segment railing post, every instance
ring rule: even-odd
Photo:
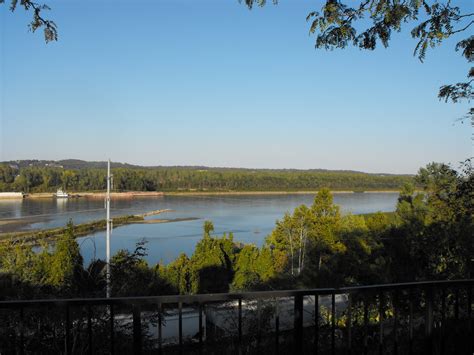
[[[277,298],[275,298],[275,344],[275,353],[278,354],[279,352],[279,347],[280,319],[279,299]]]
[[[20,309],[20,354],[23,355],[24,353],[24,309],[22,306]]]
[[[363,309],[364,315],[363,313],[364,323],[364,337],[363,341],[364,347],[364,354],[367,354],[368,352],[368,312],[367,295],[363,300]]]
[[[384,292],[380,291],[379,296],[379,344],[379,354],[381,355],[383,354],[384,330],[383,324],[384,316],[383,297],[383,293]]]
[[[179,353],[182,354],[183,348],[183,341],[182,322],[182,302],[179,302],[178,305],[178,309],[179,315],[178,313],[179,319],[179,325],[178,329],[179,341]]]
[[[295,330],[294,339],[294,349],[297,354],[303,354],[303,296],[299,294],[294,297],[294,332]]]
[[[414,333],[413,332],[414,328],[413,321],[413,298],[412,300],[413,294],[413,292],[410,288],[409,295],[409,353],[410,355],[413,354],[413,337]]]
[[[113,355],[115,352],[115,346],[114,327],[114,305],[112,304],[109,305],[110,309],[110,325],[109,323],[110,329],[110,354]]]
[[[468,286],[467,297],[468,295],[467,299],[468,305],[467,303],[468,322],[469,332],[471,335],[472,327],[472,287],[470,286]]]
[[[65,308],[65,354],[67,355],[71,354],[72,345],[71,344],[71,336],[70,332],[71,332],[70,316],[70,312],[69,305],[66,305]]]
[[[315,307],[314,311],[315,315],[315,335],[314,333],[315,338],[314,342],[315,352],[316,355],[319,353],[319,318],[320,314],[319,307],[319,294],[315,294]]]
[[[199,308],[199,353],[201,354],[203,350],[203,308],[202,303],[199,303],[198,310]]]
[[[88,353],[91,355],[93,354],[92,341],[92,322],[91,318],[92,318],[91,306],[89,305],[87,305],[87,323],[88,341]]]
[[[393,330],[394,336],[394,355],[398,355],[398,308],[399,294],[398,290],[395,290],[393,296],[392,307],[393,305],[394,323],[394,332]]]
[[[331,353],[334,355],[335,353],[335,325],[336,317],[335,306],[336,308],[335,299],[335,292],[333,291],[331,295]]]
[[[348,301],[347,324],[347,350],[348,354],[352,354],[352,294],[349,293],[348,297]]]
[[[470,342],[471,346],[470,349],[471,353],[474,353],[474,338],[472,320],[472,286],[468,284],[468,303],[467,307],[468,311],[468,331],[471,338],[470,337]]]
[[[139,355],[142,353],[141,330],[141,310],[139,305],[135,303],[132,307],[133,327],[133,352],[135,355]]]
[[[240,297],[238,300],[238,348],[240,354],[242,347],[242,300]]]
[[[456,287],[455,292],[455,320],[458,321],[459,319],[459,289],[460,288]]]
[[[162,319],[163,311],[163,307],[161,303],[158,303],[158,307],[157,305],[158,311],[158,353],[161,355],[162,353],[162,329],[163,317]]]
[[[440,353],[442,355],[444,355],[445,351],[445,339],[446,319],[446,291],[444,287],[442,288],[441,297],[441,326],[441,330]]]
[[[426,303],[425,326],[426,348],[426,353],[431,355],[433,346],[432,342],[433,338],[432,336],[433,328],[433,287],[429,286],[425,291]]]
[[[259,298],[257,301],[257,349],[260,349],[261,341],[261,301]]]

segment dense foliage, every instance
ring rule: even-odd
[[[325,187],[335,190],[381,190],[386,189],[395,190],[400,188],[405,183],[412,180],[412,176],[402,175],[368,174],[359,172],[341,171],[307,170],[259,170],[237,169],[160,167],[152,168],[126,168],[122,167],[112,169],[114,180],[114,190],[119,191],[179,191],[183,190],[214,191],[272,191],[318,190]],[[32,166],[26,167],[13,167],[8,164],[0,164],[0,191],[43,192],[51,192],[61,188],[71,191],[91,191],[102,190],[106,188],[106,170],[96,168],[68,169],[57,167]]]
[[[111,264],[112,292],[115,296],[207,293],[263,289],[337,286],[421,280],[467,278],[474,276],[474,224],[474,176],[472,166],[467,161],[460,172],[442,164],[431,164],[419,171],[415,181],[423,188],[423,192],[415,192],[412,184],[407,183],[401,191],[396,212],[391,214],[377,213],[366,215],[342,215],[333,201],[329,189],[323,189],[318,192],[311,206],[300,206],[277,221],[274,229],[261,248],[251,245],[243,245],[234,241],[232,234],[219,237],[213,236],[214,226],[209,220],[204,223],[203,236],[190,257],[183,254],[168,265],[149,266],[145,260],[146,244],[140,243],[135,251],[120,250],[113,258]],[[54,246],[43,245],[40,251],[13,241],[0,244],[0,273],[2,285],[0,298],[20,298],[87,295],[92,296],[104,294],[104,263],[98,259],[85,268],[74,235],[74,227],[70,225]]]

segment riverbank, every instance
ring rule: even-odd
[[[135,191],[130,191],[126,192],[111,192],[109,196],[113,199],[125,198],[126,199],[130,198],[143,197],[159,197],[164,195],[164,192],[153,191],[149,192]],[[70,198],[106,198],[106,192],[70,192]],[[55,193],[51,192],[43,192],[39,193],[32,193],[26,194],[24,198],[32,199],[55,198]]]
[[[233,196],[240,195],[244,196],[273,195],[301,195],[316,194],[319,190],[286,191],[195,191],[190,190],[186,191],[169,191],[165,192],[157,191],[144,192],[140,191],[118,192],[112,192],[110,195],[112,199],[125,199],[145,197],[181,196],[222,196],[229,195]],[[70,198],[79,198],[102,199],[106,197],[106,192],[70,192]],[[393,190],[386,189],[384,190],[366,190],[362,191],[346,190],[332,190],[331,194],[345,194],[368,193],[397,193],[400,191],[395,189]],[[32,199],[37,199],[56,198],[54,194],[50,192],[46,193],[32,193],[28,194],[23,198]],[[0,200],[2,200],[1,195]]]
[[[0,233],[0,242],[11,241],[16,241],[28,244],[39,244],[40,241],[52,241],[58,237],[66,233],[68,226],[41,230],[33,230],[25,231]],[[164,209],[162,210],[156,210],[140,214],[116,217],[112,218],[112,224],[113,228],[125,225],[143,223],[143,224],[166,223],[197,219],[195,218],[158,219],[144,219],[147,217],[174,211],[169,209]],[[78,224],[73,226],[73,230],[75,237],[79,237],[106,230],[106,220],[104,219]]]
[[[232,195],[247,195],[251,196],[266,195],[308,195],[317,194],[319,190],[307,190],[303,191],[193,191],[171,192],[164,192],[164,195],[173,196],[211,196],[215,195],[219,196]],[[399,193],[399,190],[378,190],[362,191],[340,190],[335,190],[330,192],[333,194],[347,194],[370,193]]]

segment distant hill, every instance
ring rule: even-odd
[[[169,169],[206,171],[239,172],[254,172],[297,173],[315,173],[319,172],[323,173],[362,174],[382,176],[414,176],[409,174],[372,173],[368,173],[354,170],[340,170],[318,169],[255,169],[249,168],[227,167],[188,166],[145,166],[116,162],[111,162],[111,168],[146,169]],[[66,159],[64,160],[24,160],[6,161],[0,162],[0,164],[5,164],[17,167],[20,169],[28,167],[56,167],[66,169],[78,170],[85,169],[107,169],[107,161],[88,161],[77,159]]]
[[[21,169],[21,168],[32,167],[58,167],[66,169],[76,169],[99,168],[107,168],[107,162],[90,161],[86,161],[77,159],[67,159],[65,160],[24,160],[8,161],[0,162],[0,164],[6,164],[16,166]],[[118,163],[114,162],[110,165],[114,168],[142,168],[142,167],[135,165],[124,163]]]

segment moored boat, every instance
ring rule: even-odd
[[[69,196],[70,195],[61,189],[58,189],[56,193],[55,192],[55,197],[58,198],[68,198]]]

